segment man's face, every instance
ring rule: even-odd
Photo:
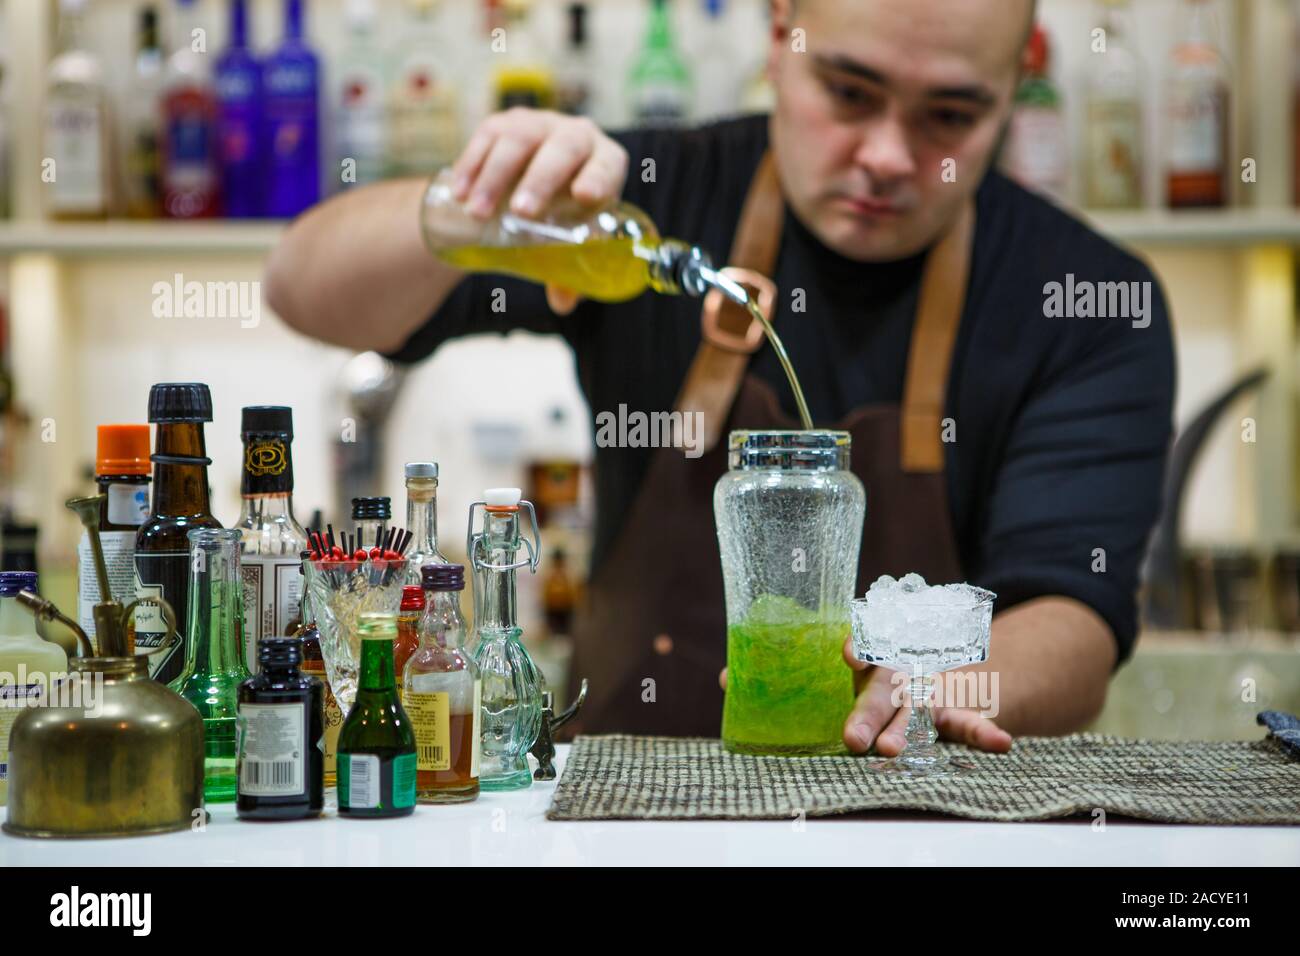
[[[769,66],[777,97],[771,123],[772,142],[785,195],[800,220],[829,248],[857,261],[889,261],[915,254],[930,245],[952,221],[963,200],[974,192],[990,162],[1012,105],[1032,5],[1030,0],[798,0],[792,13],[790,0],[775,0]],[[796,48],[796,28],[804,31],[802,52]]]

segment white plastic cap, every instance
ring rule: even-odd
[[[484,500],[488,506],[499,507],[517,506],[522,498],[521,488],[491,488],[484,491]]]

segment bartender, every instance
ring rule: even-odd
[[[1164,298],[1148,266],[990,168],[1009,120],[1034,13],[1032,0],[774,0],[768,67],[775,94],[773,113],[686,130],[639,130],[609,135],[584,119],[516,108],[484,120],[453,167],[455,190],[474,214],[488,218],[500,201],[529,216],[565,193],[592,205],[621,196],[649,212],[663,234],[681,237],[774,279],[773,320],[790,353],[816,423],[852,433],[852,466],[869,492],[856,593],[882,573],[921,572],[930,582],[969,581],[998,593],[987,670],[998,673],[997,712],[944,705],[934,715],[941,736],[995,752],[1010,748],[1013,734],[1058,734],[1080,729],[1100,712],[1110,676],[1136,642],[1138,565],[1157,512],[1172,415],[1174,359]],[[563,336],[574,352],[579,382],[593,414],[671,411],[689,394],[712,406],[723,439],[700,456],[675,448],[596,446],[596,515],[589,600],[576,630],[573,674],[591,679],[591,696],[580,718],[583,731],[717,736],[725,681],[725,613],[710,491],[726,465],[726,430],[798,427],[792,393],[769,346],[736,352],[745,317],[702,316],[700,300],[650,294],[613,306],[497,275],[466,275],[430,257],[416,226],[424,182],[406,179],[355,189],[319,205],[291,225],[270,258],[265,286],[271,307],[291,326],[326,341],[412,364],[455,336],[520,329]],[[851,661],[860,693],[843,732],[851,751],[900,752],[906,718],[888,672]],[[1084,319],[1050,301],[1067,284],[1127,283],[1133,293],[1124,315]]]

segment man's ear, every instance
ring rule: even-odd
[[[774,41],[783,41],[789,34],[792,25],[791,21],[793,17],[793,0],[771,0],[770,4],[771,36]]]
[[[795,0],[771,0],[770,7],[771,22],[768,53],[766,59],[766,72],[769,81],[775,85],[777,77],[777,66],[782,50],[788,46],[794,12]]]

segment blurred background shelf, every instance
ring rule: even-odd
[[[39,253],[78,258],[127,255],[263,255],[271,250],[287,223],[282,220],[185,222],[112,220],[99,222],[69,223],[36,220],[0,222],[0,257]],[[1082,211],[1082,216],[1100,232],[1115,241],[1137,247],[1171,247],[1217,249],[1277,245],[1300,247],[1300,211],[1285,209],[1233,209],[1198,212],[1157,210],[1127,211]]]
[[[1100,232],[1116,241],[1136,246],[1177,246],[1193,248],[1238,247],[1257,245],[1300,245],[1300,210],[1284,209],[1238,209],[1203,211],[1142,210],[1138,211],[1082,211],[1081,215]]]
[[[38,221],[0,223],[0,256],[45,253],[74,257],[133,255],[164,255],[186,253],[198,256],[229,254],[262,255],[272,248],[285,225],[281,220],[254,222],[215,221],[211,222],[117,221],[77,223],[61,223]]]

